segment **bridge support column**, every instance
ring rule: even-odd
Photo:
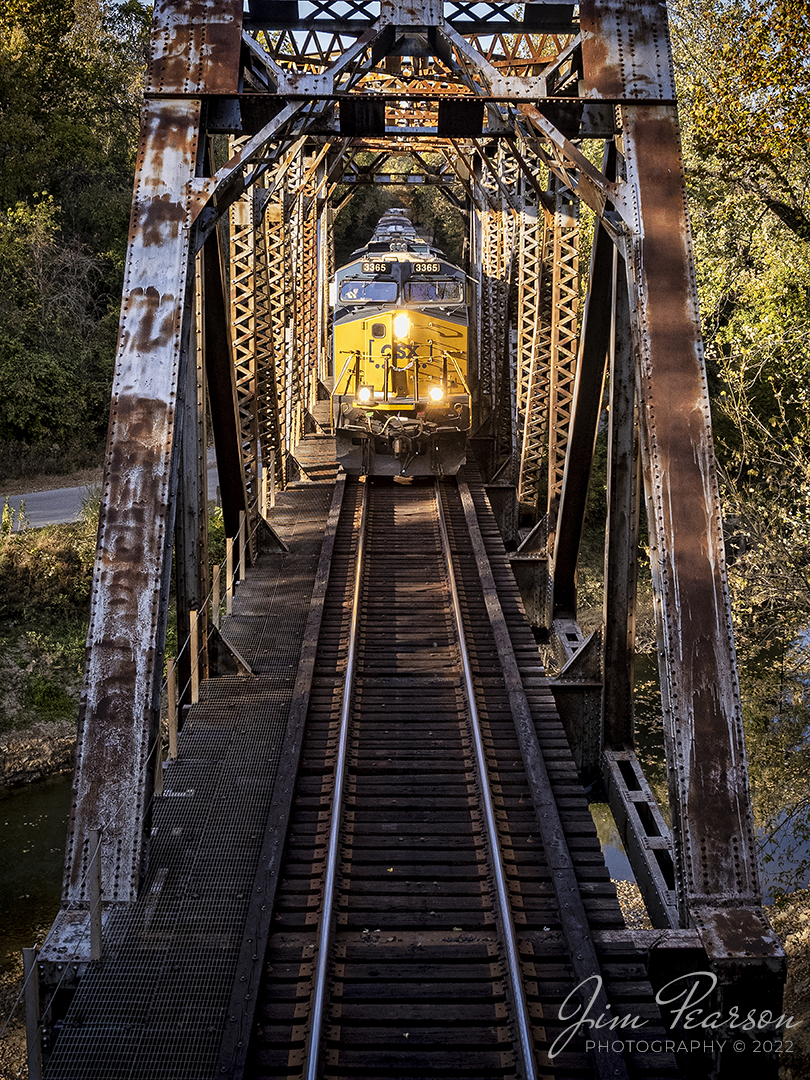
[[[682,926],[694,924],[713,963],[737,977],[743,957],[759,957],[758,979],[784,966],[782,950],[762,914],[739,691],[737,679],[705,369],[703,359],[675,108],[666,106],[623,109],[624,153],[638,215],[637,229],[626,247],[637,377],[642,457],[650,534],[650,552],[658,622],[661,685],[674,843],[678,905]]]
[[[90,830],[104,827],[102,858],[106,901],[133,900],[137,892],[143,854],[143,830],[152,794],[153,769],[148,767],[158,731],[179,458],[178,449],[193,311],[193,253],[190,242],[191,196],[187,185],[196,169],[201,105],[199,99],[147,101],[144,110],[107,449],[82,704],[80,713],[73,809],[69,826],[65,900],[86,901]]]
[[[634,745],[633,704],[636,593],[639,513],[638,438],[635,379],[626,271],[623,261],[616,251],[613,273],[613,320],[610,355],[610,396],[607,475],[607,513],[604,596],[605,664],[606,676],[603,701],[605,745],[615,750]]]

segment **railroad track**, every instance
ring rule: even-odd
[[[592,931],[624,926],[535,648],[510,582],[493,521],[483,513],[483,493],[462,481],[405,486],[349,480],[338,522],[303,742],[246,1073],[250,1077],[492,1078],[674,1076],[671,1057],[587,1051],[584,1031],[561,1047],[567,1018],[594,995],[591,1014],[639,1016],[648,1039],[661,1029],[641,965],[632,954],[599,955]],[[579,1000],[569,996],[584,979],[591,979]]]

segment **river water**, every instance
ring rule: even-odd
[[[59,908],[72,783],[71,775],[64,775],[14,790],[0,799],[0,968],[7,969],[18,960],[22,949],[42,942]]]

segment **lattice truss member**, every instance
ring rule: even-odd
[[[475,344],[476,456],[540,520],[531,552],[549,566],[544,621],[550,631],[576,625],[576,560],[608,362],[610,366],[611,445],[604,656],[609,656],[597,768],[632,761],[632,678],[610,683],[617,659],[632,664],[632,585],[635,561],[636,449],[640,449],[657,607],[673,839],[672,856],[648,859],[647,899],[661,926],[695,925],[714,964],[732,966],[755,946],[763,963],[779,962],[762,920],[710,424],[665,9],[657,0],[585,0],[579,5],[421,0],[300,0],[157,0],[140,140],[102,504],[64,901],[81,901],[89,831],[104,823],[103,865],[107,901],[132,902],[139,888],[156,738],[173,546],[198,560],[205,515],[186,513],[186,505],[200,505],[200,455],[206,386],[228,536],[236,534],[240,513],[257,520],[261,478],[272,466],[279,485],[294,474],[296,445],[316,425],[313,410],[330,377],[327,294],[333,213],[365,183],[434,183],[468,215]],[[586,214],[595,225],[587,290],[582,294],[578,221]],[[185,611],[208,584],[189,572],[179,604]]]

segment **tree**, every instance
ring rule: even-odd
[[[143,72],[147,53],[149,12],[134,0],[118,5],[101,0],[0,0],[0,374],[4,391],[0,400],[0,442],[52,447],[63,461],[65,446],[97,446],[105,429],[126,247]]]
[[[693,167],[706,183],[729,184],[754,195],[799,238],[810,241],[810,6],[809,0],[674,0],[670,7],[679,95],[687,145],[693,153]]]

